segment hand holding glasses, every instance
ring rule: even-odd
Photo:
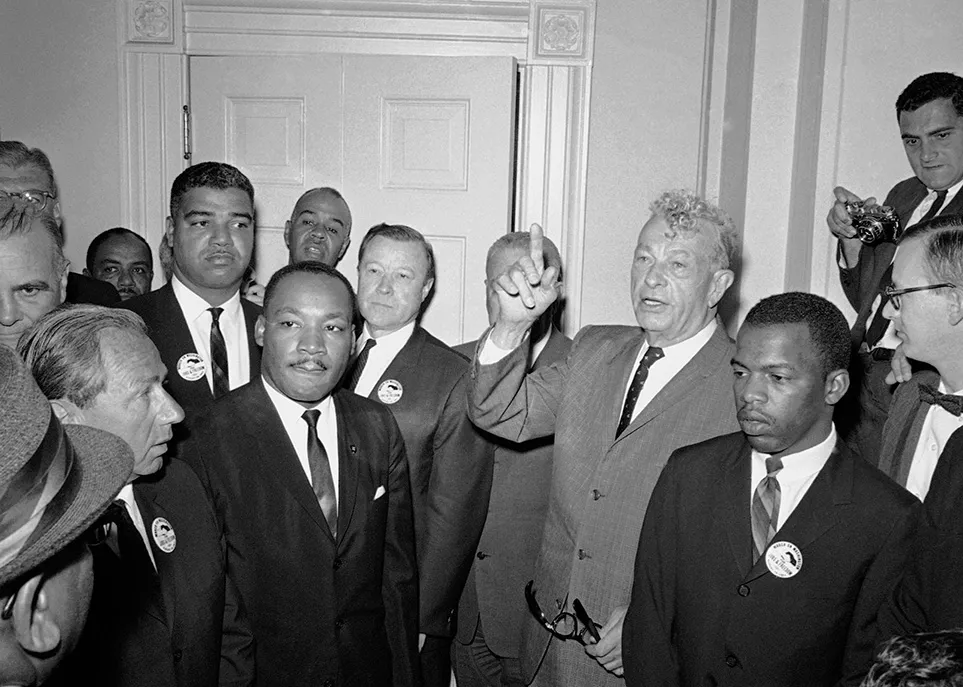
[[[525,597],[530,611],[537,621],[555,636],[563,640],[574,639],[584,646],[596,643],[601,639],[598,631],[602,626],[592,620],[579,599],[575,598],[572,605],[574,612],[562,611],[550,622],[540,608],[535,596],[532,579],[527,584],[525,590]],[[586,632],[589,636],[588,641],[585,636]]]

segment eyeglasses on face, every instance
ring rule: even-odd
[[[899,310],[901,306],[901,296],[906,294],[943,288],[956,288],[956,285],[949,283],[940,283],[938,284],[926,285],[906,288],[902,289],[897,289],[891,284],[884,288],[884,293],[891,303],[895,310]]]
[[[525,590],[525,597],[530,611],[537,621],[551,633],[562,640],[573,639],[584,645],[590,644],[585,638],[586,632],[595,644],[601,639],[597,629],[603,627],[591,619],[579,599],[573,601],[574,614],[567,611],[562,611],[550,622],[538,605],[533,587],[533,579],[527,583]]]
[[[13,192],[0,190],[0,198],[17,198],[23,201],[33,212],[38,213],[42,212],[45,208],[49,200],[55,199],[54,195],[48,192],[40,190],[27,190],[19,192]]]

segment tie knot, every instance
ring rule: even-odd
[[[372,348],[376,346],[377,342],[375,338],[369,338],[365,343],[359,355],[359,356],[369,352]]]
[[[304,412],[301,417],[308,424],[309,430],[316,430],[318,420],[320,416],[320,410],[316,409],[311,409]]]
[[[212,307],[208,309],[212,316],[212,320],[214,324],[218,324],[219,318],[223,311],[223,308],[219,307]]]
[[[765,459],[765,463],[768,476],[772,477],[776,475],[783,467],[781,459],[777,457],[770,456]]]
[[[945,190],[935,192],[937,193],[935,201],[938,202],[942,203],[945,199],[949,191]]]
[[[662,348],[650,346],[647,350],[642,359],[642,362],[648,367],[658,360],[665,356]]]

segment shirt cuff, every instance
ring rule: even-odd
[[[503,349],[492,342],[491,337],[491,330],[489,330],[481,347],[478,353],[477,358],[479,365],[489,365],[497,363],[512,353],[516,349]],[[526,343],[531,333],[526,333],[523,343]]]

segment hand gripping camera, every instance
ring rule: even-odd
[[[872,244],[882,241],[896,242],[901,234],[899,219],[891,206],[877,205],[865,206],[863,201],[846,203],[846,208],[852,220],[852,226],[857,231],[857,236],[863,243]]]

